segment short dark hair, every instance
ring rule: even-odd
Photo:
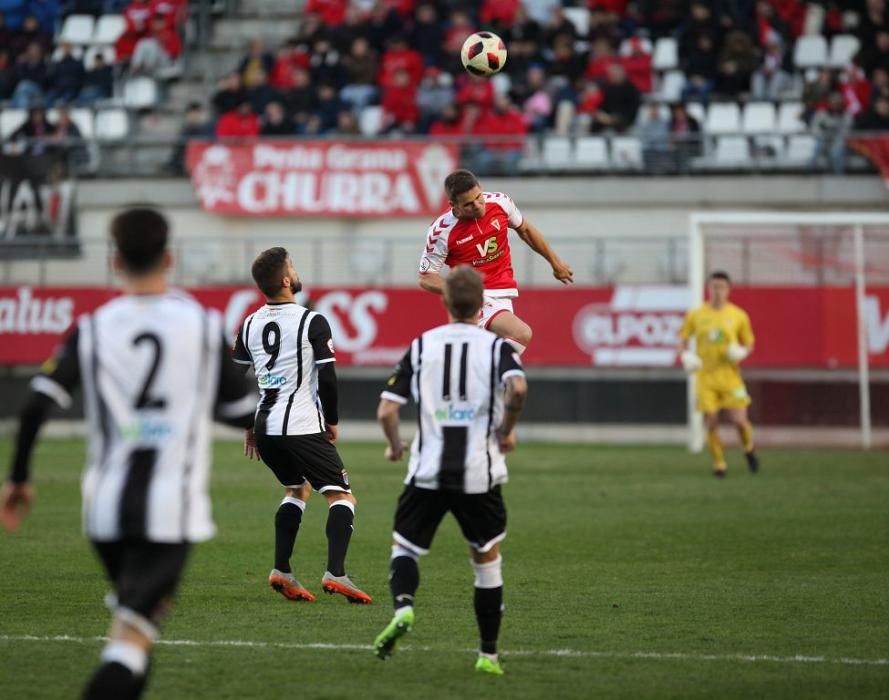
[[[445,279],[443,290],[445,305],[455,319],[468,319],[476,315],[482,307],[484,290],[482,279],[478,272],[465,264],[452,269]]]
[[[152,271],[160,265],[168,243],[169,231],[168,221],[158,209],[148,206],[135,206],[118,213],[111,222],[111,235],[115,244],[116,251],[126,271],[132,274],[141,275]]]
[[[253,262],[251,272],[256,285],[265,296],[272,297],[278,294],[282,287],[281,280],[287,274],[286,267],[289,254],[285,248],[279,246],[262,251]]]
[[[449,174],[445,180],[444,185],[449,201],[454,201],[457,196],[466,192],[479,185],[479,181],[473,173],[468,170],[463,169],[459,169]]]
[[[708,275],[708,280],[722,280],[730,284],[731,284],[731,279],[728,273],[722,270],[715,270]]]

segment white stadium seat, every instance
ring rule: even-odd
[[[642,154],[641,143],[639,139],[631,136],[618,136],[611,139],[611,159],[613,167],[617,169],[633,170],[641,168],[642,164]]]
[[[619,53],[622,56],[629,56],[632,52],[632,45],[634,41],[638,43],[643,53],[652,54],[653,50],[653,46],[651,40],[646,37],[630,37],[623,40],[620,46]]]
[[[577,139],[575,150],[575,163],[578,167],[587,169],[591,168],[598,169],[606,169],[609,165],[608,145],[606,139],[601,137],[582,137]]]
[[[5,139],[9,138],[13,132],[19,128],[27,119],[27,110],[23,109],[11,109],[7,108],[0,111],[0,138]]]
[[[671,70],[678,67],[678,45],[675,39],[668,37],[663,37],[658,39],[654,47],[653,62],[653,69],[657,71]]]
[[[94,18],[90,15],[69,15],[65,20],[62,30],[58,38],[58,42],[68,42],[79,45],[91,43],[93,37],[95,22]]]
[[[742,121],[742,132],[749,134],[760,133],[760,134],[773,132],[776,127],[776,113],[774,105],[769,102],[752,102],[745,105]]]
[[[842,68],[848,65],[860,48],[860,42],[857,37],[849,34],[841,34],[833,37],[830,47],[830,52],[828,62],[831,67],[836,68]]]
[[[586,37],[589,31],[589,10],[585,7],[565,7],[563,10],[564,17],[572,23],[577,31],[578,36],[582,37]]]
[[[563,137],[547,137],[544,142],[543,153],[543,159],[545,167],[552,169],[557,169],[570,167],[573,164],[571,139]]]
[[[810,35],[806,36],[802,36],[798,39],[794,49],[793,60],[795,67],[802,69],[819,67],[826,64],[828,59],[827,50],[827,42],[824,36],[818,35]]]
[[[95,133],[94,126],[94,115],[91,109],[78,108],[70,111],[71,121],[77,126],[80,131],[82,136],[87,139],[92,139]]]
[[[127,137],[129,132],[129,122],[126,110],[117,108],[98,111],[96,115],[95,124],[95,134],[97,139],[110,141],[117,140],[121,140]]]
[[[679,101],[686,82],[685,74],[679,70],[667,70],[660,81],[659,94],[660,99],[671,102]]]
[[[156,81],[152,78],[145,76],[130,78],[124,83],[122,96],[124,105],[133,109],[146,109],[152,107],[157,104],[158,98],[158,90]]]
[[[63,50],[61,46],[57,46],[54,50],[51,55],[50,60],[53,63],[57,62],[61,60],[63,55]],[[79,46],[74,46],[72,50],[72,55],[76,58],[82,58],[84,53],[83,48]]]
[[[704,105],[698,102],[690,102],[685,105],[687,114],[697,120],[700,126],[703,128],[706,121],[707,111]]]
[[[780,105],[778,112],[778,118],[776,127],[778,132],[782,134],[787,134],[807,131],[807,127],[801,117],[805,106],[800,102],[785,102]]]
[[[708,110],[704,130],[710,134],[720,134],[735,133],[740,130],[740,107],[735,103],[716,103],[711,105]]]
[[[784,162],[789,165],[809,165],[813,158],[816,150],[817,144],[816,138],[810,134],[799,134],[788,137],[788,144],[784,159]]]
[[[375,105],[364,107],[359,116],[359,129],[362,135],[369,136],[373,136],[379,134],[383,127],[384,113],[382,107]]]
[[[716,146],[714,154],[714,164],[723,167],[735,167],[748,165],[750,162],[750,151],[748,139],[743,136],[719,136],[716,142]]]
[[[113,45],[124,32],[126,27],[125,21],[122,15],[114,14],[107,14],[101,16],[97,22],[94,34],[92,39],[92,43],[96,44]]]

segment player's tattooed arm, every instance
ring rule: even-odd
[[[525,218],[515,230],[521,239],[550,264],[555,278],[564,284],[573,284],[573,271],[569,265],[558,256],[540,231]]]
[[[497,431],[500,447],[503,452],[511,451],[516,445],[515,427],[523,408],[527,394],[527,381],[523,375],[515,374],[506,378],[504,401],[504,413],[502,421]]]

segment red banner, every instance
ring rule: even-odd
[[[447,203],[443,188],[444,179],[457,165],[457,146],[393,141],[365,143],[292,140],[226,144],[190,143],[186,154],[193,185],[203,208],[218,214],[254,216],[406,217],[411,216],[433,217],[445,210]]]
[[[859,153],[870,160],[880,171],[885,185],[889,188],[889,136],[885,135],[873,136],[851,138],[848,142],[851,147]]]
[[[673,367],[678,333],[687,304],[686,288],[629,286],[613,288],[525,289],[515,303],[515,312],[530,324],[535,336],[523,359],[530,366]],[[735,288],[732,299],[749,312],[757,339],[755,351],[744,366],[775,368],[844,368],[857,366],[857,343],[854,295],[852,288]],[[422,331],[447,321],[440,298],[414,288],[315,288],[310,290],[313,307],[330,321],[339,364],[355,366],[390,366],[400,358],[411,339]],[[95,309],[115,293],[101,288],[0,287],[0,364],[37,364],[47,358],[67,327],[81,314]],[[868,331],[870,361],[874,366],[889,367],[889,286],[868,289],[863,317]],[[224,311],[228,331],[232,336],[243,318],[263,302],[255,288],[227,286],[189,289],[203,304]]]

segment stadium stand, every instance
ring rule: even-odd
[[[281,6],[264,0],[218,3],[178,0],[70,1],[52,17],[35,17],[24,0],[5,12],[0,49],[0,125],[4,140],[30,103],[52,107],[68,103],[91,111],[95,130],[81,130],[87,139],[169,139],[172,153],[179,135],[175,121],[196,98],[212,106],[216,134],[254,133],[253,120],[263,134],[322,137],[359,133],[366,137],[433,134],[478,141],[493,167],[505,167],[493,132],[525,139],[523,170],[613,170],[634,172],[648,167],[642,156],[647,102],[665,106],[682,101],[701,128],[680,136],[684,142],[699,140],[690,169],[760,167],[766,155],[774,169],[833,167],[802,155],[835,139],[836,129],[824,131],[832,95],[839,95],[851,126],[880,128],[883,100],[889,96],[889,11],[884,0],[819,1],[779,0],[739,3],[693,0],[689,3],[555,2],[485,0],[471,5],[420,0],[416,2],[311,0]],[[475,81],[461,70],[458,53],[465,34],[483,27],[502,34],[510,50],[506,68],[494,81]],[[676,134],[666,129],[664,150],[677,150]],[[230,116],[247,102],[252,116]],[[537,138],[564,140],[545,143],[536,158]],[[497,112],[494,96],[508,98]],[[275,125],[265,125],[266,114],[274,114]],[[233,124],[252,122],[246,132]],[[58,85],[61,66],[68,77]],[[223,78],[216,92],[207,87]],[[169,133],[155,127],[170,123]]]

